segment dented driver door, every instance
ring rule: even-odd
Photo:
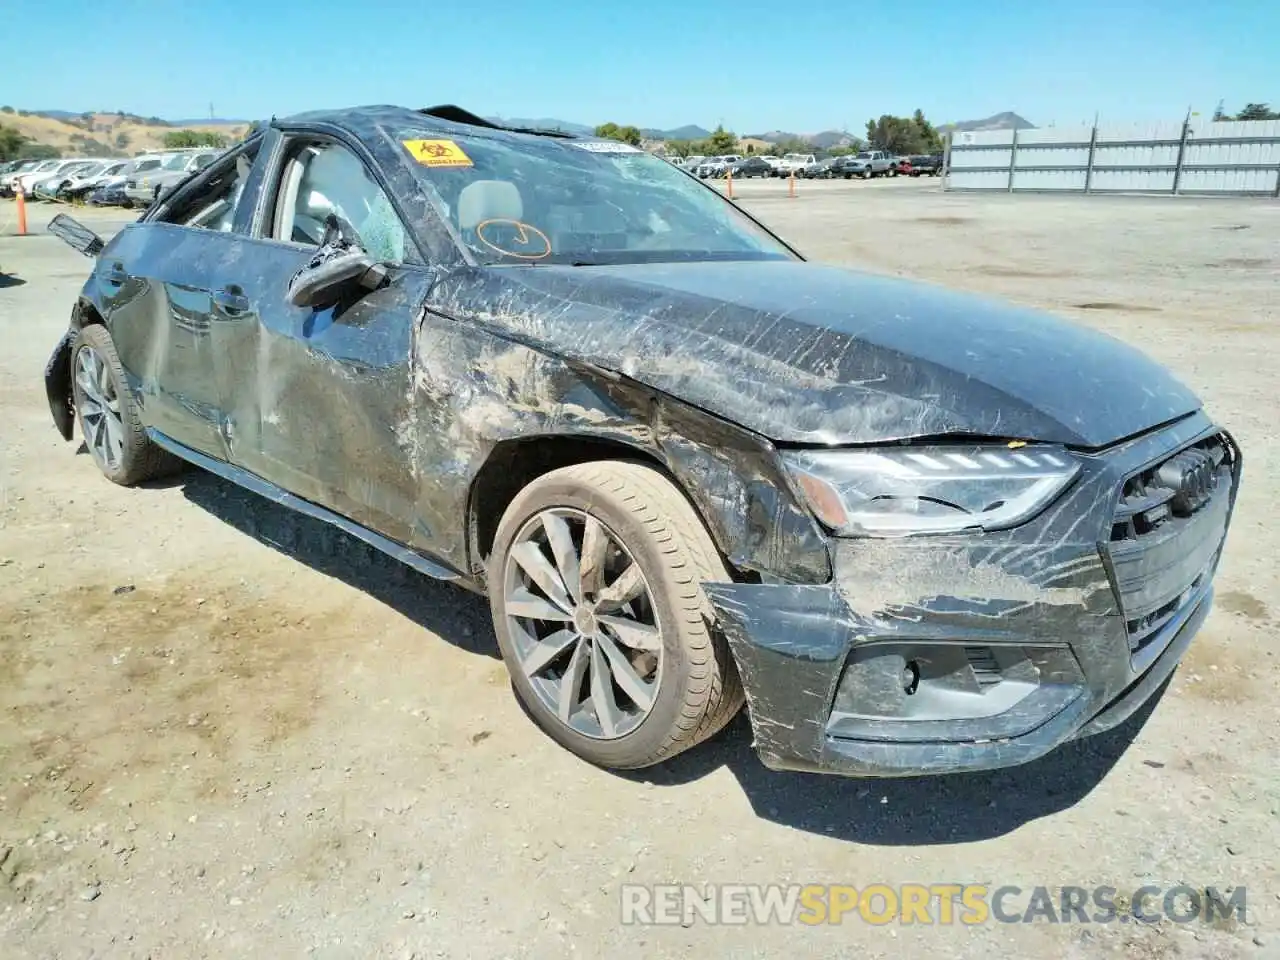
[[[230,372],[221,401],[230,458],[235,465],[405,545],[430,549],[432,536],[416,524],[418,490],[401,437],[412,412],[410,356],[414,320],[432,280],[429,271],[419,267],[391,267],[386,285],[345,307],[317,309],[292,306],[287,297],[289,279],[314,251],[297,245],[250,239],[243,270],[225,280],[240,289],[246,308],[236,319],[218,324],[218,339]]]

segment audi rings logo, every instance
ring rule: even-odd
[[[1190,516],[1210,499],[1216,484],[1216,473],[1212,457],[1200,450],[1189,450],[1175,457],[1161,467],[1157,474],[1160,482],[1175,493],[1170,502],[1173,511],[1176,516]]]

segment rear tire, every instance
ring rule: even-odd
[[[86,446],[104,476],[117,484],[128,486],[176,472],[182,468],[183,462],[152,443],[147,436],[117,353],[106,326],[91,324],[81,330],[74,343],[71,356],[71,379],[74,405]]]
[[[489,562],[488,585],[495,632],[517,696],[538,725],[558,743],[589,762],[610,769],[635,769],[662,762],[716,734],[739,710],[745,697],[724,637],[714,628],[714,613],[700,585],[705,581],[725,581],[730,578],[701,520],[680,491],[656,470],[635,462],[601,461],[560,468],[537,479],[518,494],[502,516]],[[635,594],[618,586],[624,581],[635,584]],[[535,582],[531,567],[543,572]]]

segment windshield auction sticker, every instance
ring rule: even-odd
[[[401,143],[419,163],[432,168],[457,167],[473,167],[473,162],[467,155],[454,141],[445,139],[419,139],[417,140],[405,140]]]
[[[636,147],[620,141],[568,141],[571,145],[583,150],[600,153],[642,153],[643,151]]]

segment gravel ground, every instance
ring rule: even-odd
[[[1120,729],[1011,771],[933,779],[862,781],[769,773],[754,756],[744,718],[703,748],[643,774],[619,777],[584,765],[539,734],[513,701],[482,600],[417,576],[346,538],[195,471],[174,482],[127,491],[101,479],[88,456],[54,432],[40,378],[88,265],[52,236],[0,237],[0,355],[0,957],[353,957],[843,956],[1252,957],[1280,957],[1275,629],[1280,613],[1279,536],[1270,507],[1278,498],[1280,401],[1271,372],[1279,350],[1280,203],[941,194],[935,181],[800,183],[795,199],[777,182],[734,184],[739,201],[814,258],[998,295],[1063,313],[1143,347],[1194,386],[1245,448],[1245,485],[1219,579],[1219,603],[1160,705]],[[622,883],[969,883],[986,885],[1247,888],[1248,923],[873,925],[854,917],[840,925],[631,927],[619,923]],[[97,230],[119,227],[119,214],[89,213]],[[49,214],[43,205],[32,210],[37,232]],[[0,233],[13,211],[0,203]]]

